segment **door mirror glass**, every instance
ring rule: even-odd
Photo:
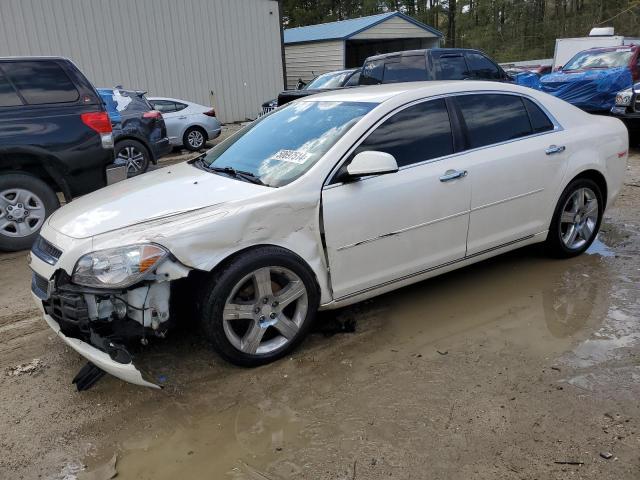
[[[374,151],[363,151],[356,155],[347,167],[347,174],[352,178],[357,178],[372,175],[378,175],[398,172],[398,166],[396,160],[393,155],[384,152]]]

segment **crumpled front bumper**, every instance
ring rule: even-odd
[[[99,368],[110,374],[127,382],[142,386],[160,389],[161,387],[148,381],[144,380],[140,371],[136,368],[132,362],[125,364],[114,361],[108,354],[81,340],[67,336],[61,331],[60,326],[52,317],[45,312],[40,299],[33,293],[34,299],[39,306],[45,320],[55,333],[69,346],[82,356]]]

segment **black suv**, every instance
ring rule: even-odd
[[[479,80],[512,81],[511,77],[498,65],[481,51],[471,49],[445,48],[430,49],[407,51],[391,53],[369,57],[365,60],[359,80],[359,85],[371,85],[402,82],[440,80]]]
[[[114,141],[115,164],[127,166],[127,176],[131,177],[146,172],[151,162],[157,165],[157,160],[171,151],[171,147],[164,120],[161,113],[153,108],[142,91],[126,90],[119,87],[112,88],[98,88],[97,91],[105,103],[112,124]]]
[[[59,206],[58,191],[69,201],[75,197],[103,187],[107,184],[107,167],[113,164],[113,144],[111,123],[101,99],[92,85],[69,59],[49,57],[12,57],[0,59],[0,249],[12,251],[29,248],[46,218]],[[124,173],[122,167],[111,172]]]

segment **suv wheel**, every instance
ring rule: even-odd
[[[30,175],[19,174],[0,175],[0,250],[11,251],[16,251],[30,248],[45,220],[53,211],[59,207],[59,202],[55,192],[43,181]]]
[[[127,177],[129,178],[146,172],[150,163],[150,154],[143,144],[134,140],[124,140],[117,143],[115,147],[115,163],[121,165],[127,165]]]
[[[197,127],[189,127],[185,132],[183,136],[183,144],[185,148],[191,151],[196,151],[204,147],[207,139],[206,134],[201,128]]]

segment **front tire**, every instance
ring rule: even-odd
[[[19,174],[0,175],[0,250],[9,251],[17,251],[30,248],[37,236],[46,218],[59,207],[59,202],[56,194],[53,189],[40,179],[30,175]]]
[[[185,132],[183,136],[183,144],[186,149],[192,151],[197,151],[204,147],[206,142],[207,138],[206,132],[202,129],[198,127],[189,127]]]
[[[314,275],[301,259],[280,247],[264,247],[247,252],[240,256],[211,278],[204,286],[199,310],[200,324],[205,336],[221,356],[233,364],[246,367],[253,367],[272,362],[288,354],[304,339],[315,317],[319,304],[319,294]]]
[[[565,189],[560,197],[554,213],[546,243],[547,249],[551,255],[560,258],[570,258],[581,254],[588,249],[595,239],[599,230],[604,210],[604,203],[602,193],[599,186],[592,180],[584,178],[579,178],[572,181]]]

